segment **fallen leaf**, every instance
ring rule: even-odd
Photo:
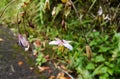
[[[57,79],[60,79],[60,77],[64,77],[65,73],[64,75],[64,72],[60,72],[59,74],[58,72]]]
[[[64,74],[66,73],[64,72],[60,72],[59,74],[58,72],[57,79],[72,79]]]
[[[63,65],[60,66],[60,67],[65,70],[67,70],[67,68]]]
[[[70,64],[72,62],[69,60],[67,60],[67,63]]]
[[[29,67],[30,70],[34,70],[34,68],[33,67]]]
[[[86,54],[88,59],[91,60],[92,56],[92,51],[89,45],[86,45]]]
[[[4,41],[1,37],[0,39],[0,42]]]
[[[55,79],[55,76],[50,76],[50,78],[48,79]]]
[[[66,3],[68,1],[66,0],[61,0],[62,3]]]
[[[66,77],[59,77],[59,79],[69,79]]]
[[[31,50],[33,51],[33,55],[36,56],[38,55],[38,53],[35,49]]]
[[[47,60],[50,60],[49,55],[47,55],[43,57]]]
[[[23,65],[23,61],[19,61],[18,64],[19,66]]]
[[[51,69],[48,67],[42,66],[44,67],[38,66],[39,71],[42,72],[46,70],[47,70]]]
[[[40,40],[37,40],[32,44],[36,47],[40,47],[41,45],[41,44]]]

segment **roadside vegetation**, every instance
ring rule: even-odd
[[[52,61],[52,63],[55,67],[55,68],[60,70],[64,72],[63,73],[56,76],[60,79],[118,79],[120,76],[120,32],[120,4],[119,0],[2,0],[0,3],[0,24],[1,24],[10,28],[15,28],[14,32],[18,37],[18,44],[26,51],[32,51],[33,54],[36,59],[34,63],[38,68],[41,72],[50,68],[48,67],[44,67],[44,63],[46,63]],[[51,75],[50,79],[57,79]]]

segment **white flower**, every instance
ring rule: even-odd
[[[73,48],[69,43],[72,41],[61,40],[57,38],[55,38],[55,41],[48,42],[50,43],[48,44],[53,45],[64,46],[70,50],[74,49]]]
[[[104,17],[104,20],[111,20],[111,19],[108,14]]]
[[[102,15],[103,11],[101,6],[100,6],[98,11],[98,15]]]
[[[52,14],[53,17],[56,13],[56,7],[54,7],[51,14]]]

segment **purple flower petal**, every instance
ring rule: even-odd
[[[23,47],[24,49],[25,47],[26,52],[29,48],[29,43],[25,37],[20,34],[19,33],[18,38],[19,45]]]
[[[49,42],[50,45],[54,44],[52,45],[64,46],[70,50],[74,49],[73,48],[69,43],[72,41],[61,40],[57,38],[55,38],[55,41],[53,41]]]
[[[63,44],[64,46],[70,50],[73,50],[73,47],[69,44]]]
[[[51,45],[58,45],[60,43],[57,41],[52,41],[48,43]]]
[[[73,41],[69,41],[63,40],[64,43],[69,43]]]

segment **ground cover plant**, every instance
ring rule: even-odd
[[[51,75],[49,79],[57,79],[55,78],[64,79],[119,79],[120,69],[120,35],[119,31],[120,27],[120,4],[118,0],[17,0],[19,1],[13,0],[14,1],[7,0],[3,0],[3,1],[0,5],[3,8],[0,8],[1,15],[0,18],[0,23],[4,25],[6,25],[11,28],[16,28],[15,33],[17,34],[18,38],[19,45],[26,51],[32,51],[33,55],[35,56],[36,60],[37,61],[33,63],[39,68],[40,72],[47,70],[49,70],[49,67],[44,67],[44,64],[48,62],[52,62],[56,69],[60,70],[64,73],[61,73],[54,77]]]

